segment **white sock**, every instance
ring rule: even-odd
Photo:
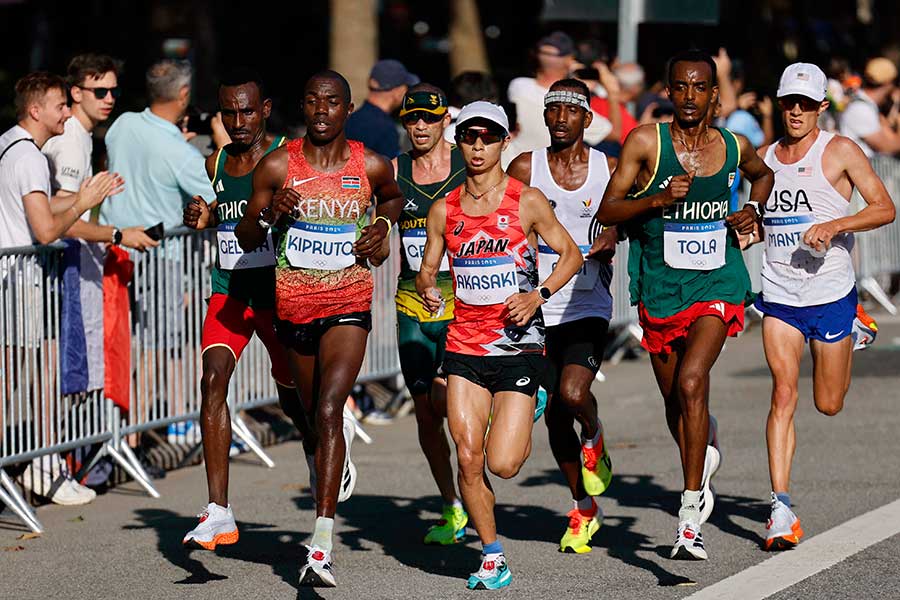
[[[586,439],[582,436],[582,442],[583,446],[588,448],[592,448],[599,443],[601,436],[601,431],[600,426],[598,421],[597,431],[595,435],[592,439]]]
[[[682,521],[688,520],[698,524],[700,520],[700,510],[699,508],[701,496],[701,491],[684,490],[681,496],[681,507],[679,513],[679,520]]]
[[[482,554],[483,560],[484,561],[494,561],[499,557],[500,557],[504,555],[503,551],[498,553],[492,553]]]
[[[452,508],[462,509],[464,508],[462,502],[457,498],[452,502],[450,506],[454,507]]]
[[[318,517],[316,520],[314,532],[312,538],[311,545],[317,547],[329,553],[333,549],[332,538],[334,523],[334,518]]]
[[[586,496],[581,500],[577,500],[573,499],[574,506],[578,510],[585,513],[590,512],[595,510],[597,506],[592,496]]]

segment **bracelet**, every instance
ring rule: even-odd
[[[388,229],[387,233],[389,234],[392,228],[393,224],[389,218],[383,215],[378,215],[380,216],[377,216],[373,223],[373,225],[379,221],[379,220],[383,220],[387,223],[388,227]]]

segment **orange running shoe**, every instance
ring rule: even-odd
[[[856,317],[853,322],[851,335],[854,345],[853,350],[864,350],[874,343],[878,329],[877,324],[873,318],[864,311],[863,306],[858,303]]]

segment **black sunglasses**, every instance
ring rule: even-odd
[[[118,99],[121,95],[121,88],[117,86],[109,88],[107,87],[93,87],[75,86],[83,90],[92,92],[97,100],[102,100],[106,98],[107,94],[112,94],[113,99]]]
[[[480,138],[485,145],[495,144],[503,140],[506,136],[505,132],[500,132],[487,128],[467,128],[462,130],[458,129],[455,136],[458,143],[463,143],[467,145],[474,145],[476,140]]]
[[[416,124],[420,119],[429,124],[434,124],[440,122],[444,117],[443,113],[440,115],[422,110],[415,111],[405,114],[401,119],[402,123],[407,126]]]
[[[778,98],[778,103],[782,110],[788,111],[792,110],[795,105],[799,103],[800,107],[803,112],[810,112],[818,110],[821,105],[821,102],[815,100],[798,94],[794,94]]]

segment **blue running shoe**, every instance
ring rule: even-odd
[[[483,555],[481,564],[479,570],[470,576],[467,583],[467,588],[472,590],[491,589],[499,589],[510,585],[512,577],[504,555],[501,554],[489,560]]]
[[[547,392],[543,387],[539,387],[536,398],[536,404],[534,416],[534,422],[536,423],[541,417],[544,413],[547,406],[548,396]]]

